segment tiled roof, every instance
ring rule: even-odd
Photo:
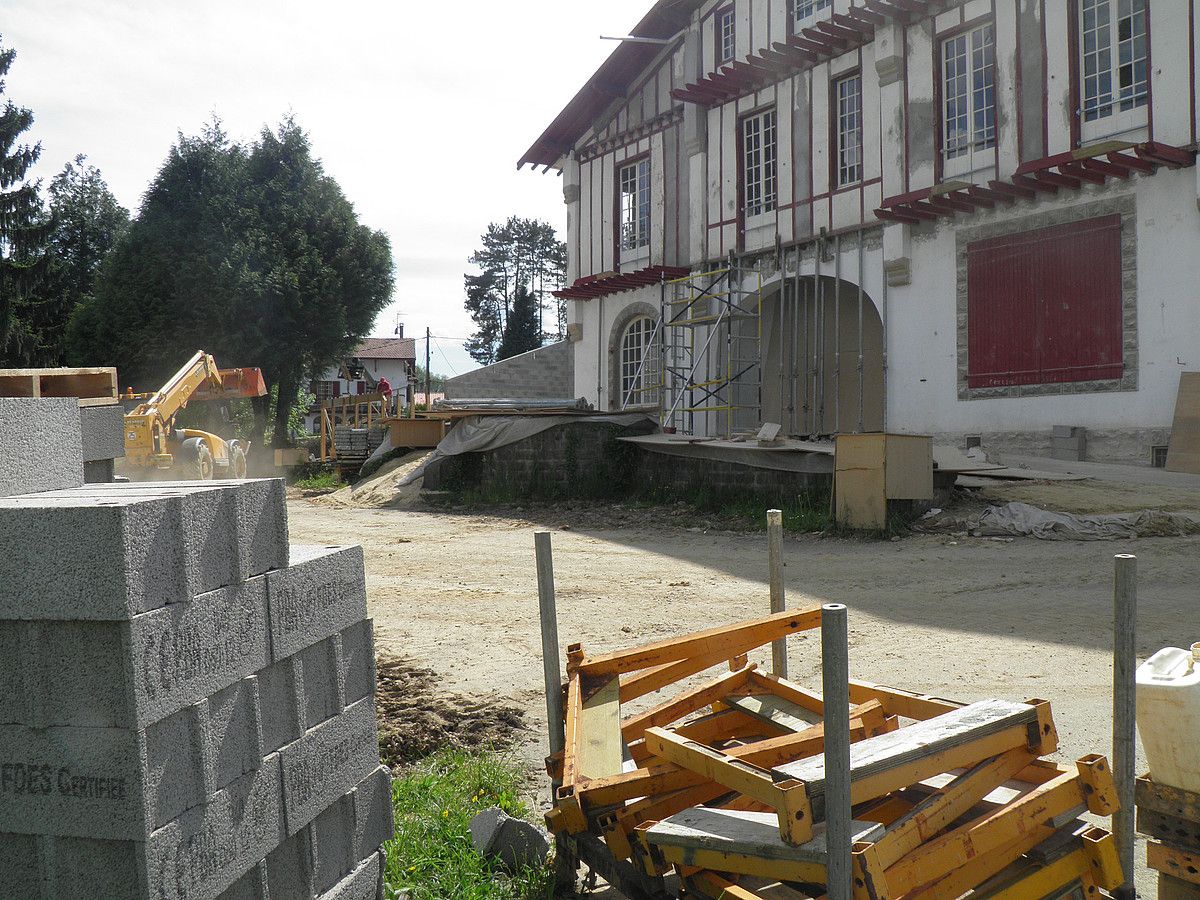
[[[354,355],[360,359],[416,359],[415,339],[411,338],[388,337],[390,338],[366,338],[356,349]]]

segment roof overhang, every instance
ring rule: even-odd
[[[553,168],[615,100],[622,98],[641,74],[664,50],[664,45],[622,41],[517,163],[519,169],[528,164],[534,167]],[[629,33],[633,36],[664,40],[674,38],[689,24],[692,13],[702,5],[703,0],[658,0],[650,11]]]
[[[556,298],[565,299],[587,300],[687,276],[689,269],[685,267],[663,266],[649,266],[629,273],[608,272],[579,278],[568,287],[552,293]]]

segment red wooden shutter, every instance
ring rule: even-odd
[[[968,386],[975,388],[1121,378],[1123,373],[1123,332],[1120,215],[1114,215],[970,243],[968,252]]]

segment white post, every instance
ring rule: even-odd
[[[778,509],[769,509],[767,513],[769,572],[770,609],[772,613],[784,612],[786,604],[782,571],[782,512]],[[780,638],[772,642],[772,673],[782,678],[788,678],[788,668],[786,638]]]

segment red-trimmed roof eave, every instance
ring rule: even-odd
[[[568,287],[552,293],[556,298],[588,300],[656,283],[664,279],[671,279],[686,276],[689,271],[686,267],[668,266],[650,266],[627,273],[607,273],[579,278]]]
[[[1133,173],[1152,174],[1160,167],[1175,169],[1196,165],[1196,151],[1150,141],[1116,150],[1102,147],[1062,153],[1023,163],[1008,180],[991,180],[988,187],[948,185],[933,187],[885,198],[874,212],[878,219],[915,225],[926,219],[975,213],[978,208],[992,208],[998,203],[1009,204],[1018,199],[1034,199],[1041,193],[1056,195],[1060,189],[1079,190],[1085,182],[1104,184],[1109,178],[1128,179]]]
[[[527,165],[553,167],[558,161],[592,125],[614,99],[623,95],[663,49],[663,45],[621,42],[520,159],[518,169]],[[653,7],[630,32],[632,36],[666,39],[674,38],[688,23],[693,12],[702,5],[703,0],[657,0]]]

